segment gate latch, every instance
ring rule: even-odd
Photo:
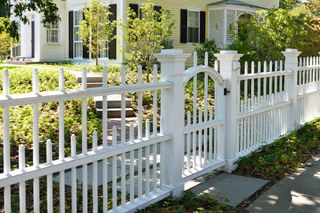
[[[230,92],[227,88],[224,88],[224,95],[227,96]]]

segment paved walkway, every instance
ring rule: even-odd
[[[260,179],[224,173],[216,175],[214,174],[202,177],[201,177],[186,184],[185,188],[190,188],[191,191],[198,195],[205,193],[212,195],[217,198],[219,202],[231,206],[235,207],[237,206],[265,185],[268,181]]]
[[[250,212],[277,213],[291,212],[304,213],[316,213],[320,212],[320,155],[317,155],[307,163],[307,167],[299,169],[297,172],[285,178],[276,184],[267,191],[254,202],[248,209]]]

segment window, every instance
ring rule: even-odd
[[[188,14],[188,33],[187,38],[188,42],[197,43],[199,42],[200,38],[200,12],[198,11],[190,11],[189,9]]]
[[[206,35],[206,12],[204,11],[197,11],[193,10],[181,9],[180,24],[180,43],[201,43],[205,41]]]
[[[83,56],[83,46],[82,41],[79,34],[80,24],[83,18],[82,12],[80,11],[74,11],[74,27],[73,31],[74,39],[74,57],[77,58],[82,58]]]
[[[59,41],[59,26],[58,22],[54,24],[50,24],[49,28],[47,30],[47,43],[58,43]]]

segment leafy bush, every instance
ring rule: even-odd
[[[208,53],[209,66],[211,67],[214,67],[214,62],[216,59],[214,55],[214,54],[219,52],[220,50],[216,45],[214,40],[205,40],[201,47],[200,48],[196,48],[196,50],[198,58],[198,64],[204,64],[205,54],[207,51]]]
[[[165,39],[162,43],[161,45],[163,46],[163,49],[173,49],[173,40],[169,39]]]
[[[264,178],[275,180],[281,178],[287,174],[292,172],[296,170],[301,164],[309,159],[311,155],[319,151],[320,145],[320,119],[318,119],[309,123],[308,123],[300,129],[278,140],[272,144],[265,146],[254,152],[249,156],[241,158],[238,162],[238,167],[235,173],[238,173]]]
[[[10,107],[10,127],[11,159],[13,168],[17,166],[18,145],[24,144],[26,148],[26,160],[29,164],[32,159],[33,136],[32,122],[33,114],[31,105],[22,106]],[[40,161],[45,162],[45,143],[47,139],[51,139],[53,144],[53,156],[55,160],[58,156],[58,134],[59,130],[58,121],[58,103],[56,102],[39,104],[39,130],[40,152]],[[65,150],[66,154],[70,154],[70,137],[72,133],[76,134],[78,143],[78,152],[81,148],[81,100],[73,100],[69,101],[65,101]],[[21,68],[10,70],[10,93],[30,93],[32,90],[32,73],[31,69]],[[39,70],[39,91],[53,91],[58,89],[58,72],[53,70]],[[92,99],[88,99],[88,134],[89,138],[88,142],[90,145],[92,132],[95,130],[101,135],[101,124],[95,113],[95,107]],[[71,74],[65,73],[65,89],[74,89],[79,87],[79,86],[75,79]],[[3,122],[3,111],[1,108],[0,113],[0,122]],[[0,128],[0,138],[3,139],[3,128]],[[0,148],[0,154],[3,154],[2,145]],[[0,84],[0,88],[2,88],[2,81]]]

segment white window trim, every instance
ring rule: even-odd
[[[189,12],[198,12],[199,15],[198,20],[198,30],[199,28],[198,35],[198,42],[189,42],[189,35],[188,31],[189,27],[189,20],[187,23],[187,44],[200,44],[200,39],[201,35],[199,34],[201,34],[200,30],[201,26],[201,19],[200,21],[201,17],[200,16],[201,10],[197,9],[187,9],[188,14],[187,15],[187,19],[189,19]]]
[[[81,43],[83,47],[83,41],[79,41],[75,39],[77,35],[76,36],[75,28],[78,27],[79,29],[80,25],[76,25],[76,14],[77,12],[81,13],[81,10],[75,10],[73,13],[73,45],[74,57],[72,58],[77,59],[83,59],[83,49],[82,51],[82,55],[77,57],[76,54],[77,56],[76,51],[76,43]],[[81,21],[83,17],[82,16],[81,14],[81,18],[80,22]]]

